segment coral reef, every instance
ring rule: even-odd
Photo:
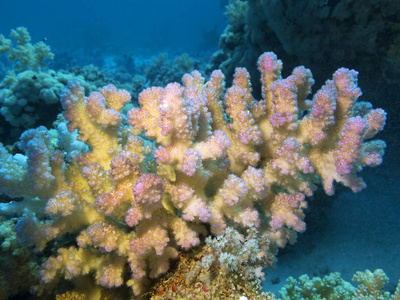
[[[40,271],[41,283],[31,289],[39,295],[56,293],[55,287],[69,280],[74,287],[59,297],[83,295],[94,299],[111,292],[120,295],[144,295],[158,277],[166,273],[181,251],[188,251],[200,246],[205,237],[216,236],[214,240],[206,239],[211,253],[200,261],[204,268],[217,268],[257,280],[263,277],[261,268],[270,265],[279,247],[295,242],[297,232],[305,231],[304,210],[307,206],[306,196],[311,196],[320,183],[327,194],[333,195],[336,181],[357,192],[366,186],[358,173],[366,166],[376,166],[381,163],[385,145],[383,141],[371,139],[384,128],[386,113],[381,109],[373,109],[370,103],[357,101],[362,92],[357,86],[357,71],[341,68],[312,98],[308,99],[314,82],[310,70],[298,66],[287,79],[281,77],[282,63],[272,51],[259,56],[258,67],[261,73],[262,100],[253,99],[249,74],[245,68],[236,68],[232,87],[225,89],[224,75],[220,70],[214,71],[207,83],[197,70],[183,76],[183,84],[171,83],[164,87],[150,87],[139,95],[140,108],[132,108],[126,116],[121,111],[130,100],[130,94],[109,84],[86,97],[83,86],[76,80],[70,81],[60,95],[67,125],[61,121],[58,130],[58,141],[43,127],[26,131],[21,137],[20,153],[13,155],[0,145],[0,192],[11,198],[24,197],[23,201],[0,204],[2,214],[23,214],[15,226],[22,246],[31,247],[36,251],[52,250]],[[78,140],[73,148],[64,146],[77,135]],[[66,126],[72,134],[64,139]],[[245,251],[251,244],[253,251]]]
[[[386,0],[378,2],[371,0],[361,2],[355,1],[337,1],[333,2],[321,1],[305,1],[300,3],[296,1],[286,1],[286,3],[268,0],[264,0],[255,5],[255,1],[250,1],[252,10],[261,9],[269,26],[277,36],[288,54],[300,57],[307,63],[313,61],[320,62],[327,59],[331,61],[340,62],[354,60],[360,56],[366,58],[372,55],[383,55],[387,50],[387,45],[382,36],[385,33],[390,35],[394,31],[392,27],[400,21],[399,16],[400,4]],[[260,40],[257,36],[252,36],[252,40]],[[335,51],[330,50],[335,46]]]
[[[7,54],[13,68],[7,72],[4,78],[0,83],[0,113],[6,122],[6,126],[1,126],[0,130],[8,134],[2,134],[2,142],[10,144],[16,141],[24,130],[42,125],[50,128],[54,119],[47,117],[51,115],[56,116],[61,110],[59,99],[61,90],[69,80],[78,79],[84,87],[87,94],[95,90],[97,86],[102,86],[108,84],[113,84],[130,92],[133,99],[137,99],[140,92],[145,88],[153,85],[162,86],[172,81],[179,81],[185,73],[199,67],[199,63],[186,54],[175,57],[174,62],[169,62],[166,53],[153,58],[153,63],[147,67],[143,66],[143,75],[129,73],[124,69],[115,68],[112,72],[101,70],[92,65],[56,71],[46,67],[45,61],[53,60],[54,56],[49,46],[42,41],[34,45],[30,43],[31,38],[27,29],[22,26],[11,32],[11,37],[16,40],[14,47],[12,40],[0,35],[0,54]]]
[[[377,299],[388,300],[395,300],[400,299],[400,281],[395,292],[391,296],[389,291],[384,291],[384,287],[388,282],[388,278],[382,269],[378,269],[373,272],[366,270],[365,272],[357,271],[352,280],[360,285],[354,286],[350,283],[342,279],[340,273],[332,273],[323,277],[324,278],[315,277],[311,279],[306,275],[300,276],[298,280],[291,277],[287,279],[287,284],[281,289],[280,294],[282,300],[301,300],[305,299],[314,300],[321,299],[344,300],[356,299],[359,300]]]
[[[173,62],[169,61],[168,54],[164,52],[165,53],[161,53],[157,56],[152,57],[152,64],[145,69],[147,84],[151,86],[164,86],[170,82],[180,81],[180,80],[184,74],[189,72],[200,67],[199,62],[195,60],[187,54],[185,53],[174,58]]]
[[[27,70],[20,73],[16,73],[12,71],[8,72],[3,80],[0,84],[0,113],[11,127],[9,136],[14,139],[20,135],[23,130],[40,125],[50,126],[54,119],[48,118],[49,114],[56,116],[60,109],[59,100],[60,92],[69,80],[76,78],[80,78],[85,87],[89,91],[95,90],[94,86],[86,82],[83,78],[64,72],[56,72],[52,70],[38,71]]]
[[[54,55],[51,51],[50,47],[42,41],[34,45],[30,43],[30,35],[26,28],[19,26],[16,30],[12,30],[11,37],[16,39],[15,47],[10,39],[6,39],[3,35],[0,35],[0,54],[8,53],[8,58],[13,64],[13,70],[9,71],[0,84],[0,113],[7,123],[9,123],[9,128],[1,128],[10,134],[4,134],[2,141],[9,143],[15,141],[24,130],[40,125],[44,125],[50,127],[54,119],[48,118],[51,114],[55,116],[60,112],[59,98],[61,89],[65,86],[68,81],[78,77],[89,93],[96,88],[88,83],[82,78],[66,72],[57,72],[53,70],[45,68],[45,61],[54,59]]]
[[[379,1],[372,0],[364,1],[343,0],[337,1],[321,1],[309,0],[300,2],[295,0],[280,1],[266,0],[230,0],[227,10],[229,24],[220,38],[220,51],[215,54],[213,68],[220,67],[229,79],[236,65],[246,67],[252,76],[258,72],[253,67],[259,55],[266,49],[270,49],[285,58],[286,63],[293,65],[301,63],[312,67],[313,71],[325,74],[320,62],[329,61],[332,66],[354,66],[355,61],[358,65],[366,65],[364,73],[370,70],[375,74],[377,69],[386,74],[393,73],[398,74],[399,62],[399,48],[400,4],[389,0]]]

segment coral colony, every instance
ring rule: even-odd
[[[364,166],[376,166],[381,164],[385,146],[384,141],[371,139],[385,126],[386,113],[381,109],[373,109],[369,102],[356,101],[362,92],[357,86],[357,71],[340,68],[310,100],[311,87],[314,81],[310,70],[298,66],[287,79],[281,77],[282,62],[271,52],[260,55],[258,62],[262,86],[262,100],[254,100],[248,71],[242,67],[236,69],[232,86],[226,89],[222,71],[215,70],[207,81],[196,71],[183,76],[183,84],[171,83],[164,87],[152,87],[142,91],[139,97],[140,108],[134,107],[126,114],[122,108],[131,100],[130,94],[110,84],[86,96],[79,80],[70,80],[61,93],[64,119],[60,117],[56,131],[40,127],[26,131],[21,135],[20,152],[13,155],[0,145],[0,192],[12,198],[22,197],[23,201],[4,204],[0,207],[3,213],[22,215],[15,226],[21,245],[34,248],[35,252],[52,251],[39,269],[40,282],[31,290],[39,295],[46,293],[61,281],[70,281],[70,292],[63,293],[66,300],[83,294],[92,299],[110,288],[130,288],[133,297],[147,293],[154,280],[167,272],[181,251],[196,250],[206,240],[210,251],[198,260],[197,267],[207,268],[218,262],[228,275],[237,272],[246,280],[263,278],[262,268],[273,263],[277,249],[295,241],[297,232],[305,231],[304,210],[307,206],[306,197],[312,195],[320,184],[328,195],[334,194],[334,182],[338,182],[357,192],[366,186],[358,174]],[[211,289],[203,283],[203,292]]]

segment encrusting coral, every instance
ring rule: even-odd
[[[376,166],[381,163],[385,145],[383,141],[371,139],[384,128],[386,113],[381,109],[373,109],[370,103],[357,101],[362,92],[357,86],[357,72],[343,68],[338,70],[315,95],[312,100],[308,99],[313,81],[310,70],[298,66],[287,79],[281,77],[282,62],[270,51],[258,59],[262,88],[262,100],[253,99],[249,75],[245,68],[237,68],[232,86],[226,90],[222,71],[214,71],[207,83],[197,70],[183,77],[183,84],[171,83],[164,87],[147,88],[139,96],[140,108],[132,108],[126,116],[121,113],[122,107],[130,101],[129,93],[110,84],[85,97],[83,86],[75,79],[60,94],[68,129],[72,134],[77,130],[80,143],[68,150],[62,147],[65,125],[59,125],[59,143],[54,142],[48,131],[43,127],[26,131],[21,138],[21,154],[12,155],[0,147],[0,192],[12,197],[24,197],[24,201],[1,204],[0,209],[4,214],[25,213],[15,225],[23,246],[34,247],[37,252],[52,244],[53,253],[43,264],[40,271],[41,283],[33,289],[40,295],[48,294],[61,279],[71,280],[76,289],[70,292],[95,299],[112,287],[115,293],[126,293],[129,286],[136,297],[147,292],[152,280],[167,272],[181,250],[187,251],[201,245],[204,237],[224,235],[234,229],[239,233],[229,235],[240,239],[244,244],[257,246],[255,252],[234,251],[239,258],[220,255],[218,260],[224,270],[238,270],[247,277],[262,279],[261,268],[272,262],[278,248],[295,242],[296,234],[305,230],[304,210],[307,206],[306,196],[311,196],[321,182],[326,194],[334,194],[334,182],[339,182],[356,192],[365,187],[365,183],[357,174],[365,166]],[[202,261],[205,266],[217,262],[208,256],[210,262]],[[253,227],[252,233],[245,232]]]

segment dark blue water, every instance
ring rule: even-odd
[[[224,7],[221,1],[205,0],[183,1],[176,0],[170,1],[133,1],[125,0],[112,2],[108,1],[81,1],[77,0],[58,2],[48,0],[42,1],[1,1],[0,6],[1,15],[0,26],[0,32],[7,35],[10,30],[19,26],[24,26],[28,28],[34,42],[46,37],[48,43],[55,51],[83,49],[91,50],[99,48],[116,53],[127,51],[157,51],[171,49],[195,53],[208,47],[217,47],[218,37],[226,25],[223,15]],[[208,42],[207,31],[214,35],[214,39]]]

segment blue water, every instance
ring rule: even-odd
[[[47,43],[56,51],[83,49],[92,50],[99,49],[119,53],[139,51],[156,52],[169,49],[174,49],[184,52],[196,53],[208,47],[217,47],[218,37],[226,25],[223,15],[224,9],[223,1],[205,0],[181,1],[177,0],[167,1],[131,1],[127,0],[115,1],[81,1],[77,0],[57,2],[48,0],[40,1],[19,1],[1,1],[0,6],[1,15],[0,26],[0,32],[8,35],[11,29],[21,26],[27,26],[34,42],[47,37]],[[210,42],[202,35],[205,31],[214,33],[214,39]]]

